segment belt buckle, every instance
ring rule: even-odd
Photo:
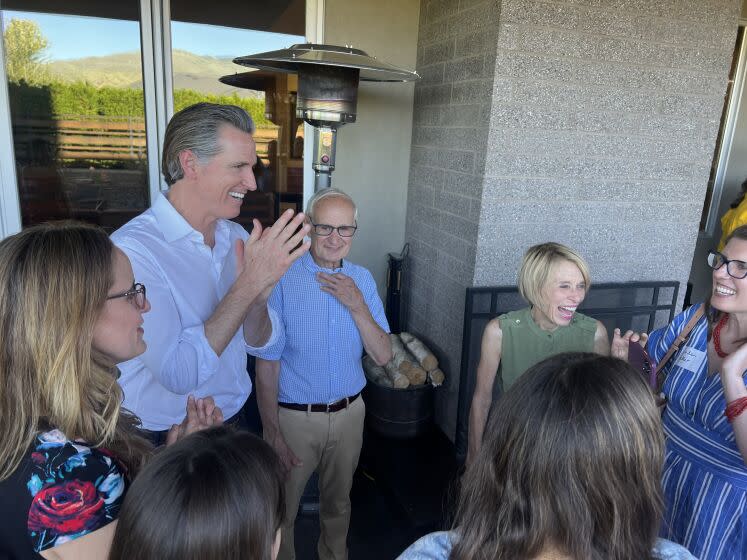
[[[332,404],[328,403],[327,402],[325,413],[330,413],[330,411]]]

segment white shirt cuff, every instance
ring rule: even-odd
[[[268,305],[267,307],[272,329],[271,335],[266,343],[260,347],[254,347],[245,343],[245,347],[248,354],[256,355],[264,351],[276,343],[278,336],[279,330],[281,327],[280,317],[272,307]]]
[[[204,325],[197,325],[182,330],[181,339],[194,349],[196,360],[197,378],[197,382],[196,386],[199,387],[218,371],[220,366],[220,357],[216,354],[205,335]]]

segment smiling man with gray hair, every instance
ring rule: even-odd
[[[152,310],[143,317],[147,350],[142,356],[119,365],[125,407],[138,415],[155,444],[162,442],[169,427],[182,421],[187,395],[213,396],[228,422],[246,427],[241,411],[251,392],[251,382],[246,370],[247,353],[275,342],[278,321],[266,302],[275,284],[292,263],[308,250],[308,244],[301,243],[309,228],[302,213],[285,212],[274,225],[264,230],[255,218],[251,235],[231,219],[238,217],[245,194],[257,189],[253,169],[257,162],[253,119],[242,109],[236,106],[200,103],[184,109],[173,116],[165,132],[162,170],[170,191],[157,197],[149,209],[112,234],[112,241],[129,256],[136,280],[146,285]]]

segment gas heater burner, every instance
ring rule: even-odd
[[[331,173],[335,167],[336,130],[344,124],[356,122],[358,84],[360,80],[376,82],[405,82],[419,79],[418,74],[377,60],[361,50],[350,47],[307,43],[294,45],[287,49],[234,58],[235,63],[264,70],[298,74],[298,85],[296,115],[314,127],[314,149],[315,191],[331,186]],[[235,86],[242,87],[240,79],[234,81]],[[220,79],[225,82],[232,77],[227,76]]]

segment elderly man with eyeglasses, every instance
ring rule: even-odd
[[[289,268],[269,297],[269,306],[283,318],[277,341],[257,354],[257,395],[265,438],[277,451],[287,472],[286,491],[286,521],[282,527],[280,560],[295,559],[293,533],[296,514],[305,485],[315,470],[319,475],[321,533],[317,551],[321,560],[342,560],[347,558],[346,538],[350,519],[350,491],[361,448],[365,406],[359,393],[366,383],[360,360],[364,350],[380,365],[387,363],[392,354],[388,325],[375,283],[369,271],[346,260],[357,228],[357,209],[351,197],[337,189],[327,188],[316,193],[307,204],[307,220],[310,226],[311,249]]]

